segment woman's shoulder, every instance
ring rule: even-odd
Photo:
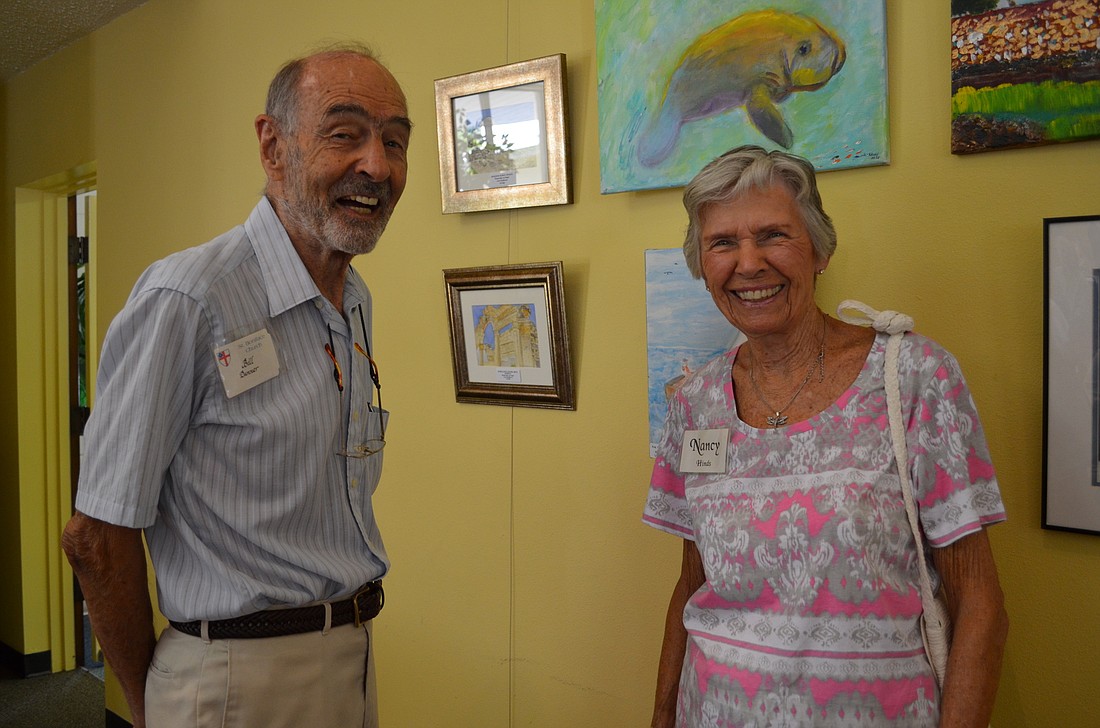
[[[930,364],[942,362],[946,359],[954,360],[953,355],[941,344],[925,335],[911,331],[904,335],[898,357],[917,363],[921,362]],[[881,340],[885,343],[889,337],[880,333]]]
[[[690,399],[698,393],[717,386],[723,386],[730,376],[732,365],[739,347],[735,346],[716,355],[695,369],[686,374],[679,387],[679,394]]]
[[[909,332],[904,336],[899,352],[899,371],[901,375],[903,391],[908,390],[913,397],[921,393],[935,392],[935,396],[944,396],[946,391],[953,391],[957,385],[965,384],[965,378],[959,363],[952,353],[935,340],[916,332]],[[888,337],[880,338],[884,345]]]

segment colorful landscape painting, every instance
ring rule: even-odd
[[[961,154],[1087,139],[1100,135],[1100,0],[953,0],[951,25],[952,113],[951,152]]]
[[[603,193],[682,186],[708,161],[735,146],[752,142],[769,149],[783,148],[810,159],[819,171],[888,163],[885,0],[738,0],[716,3],[711,0],[595,0],[596,15],[601,188]]]
[[[650,456],[653,456],[667,410],[669,396],[689,373],[714,357],[738,344],[743,337],[716,308],[702,281],[691,278],[681,248],[645,250],[648,377],[648,397]]]

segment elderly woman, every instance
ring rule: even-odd
[[[801,158],[746,145],[711,161],[689,184],[683,196],[690,221],[683,249],[690,271],[704,282],[717,307],[747,341],[695,371],[672,398],[656,460],[643,520],[684,540],[681,571],[670,601],[658,674],[653,726],[987,726],[996,692],[1008,622],[985,526],[1005,519],[985,437],[956,359],[928,338],[909,333],[900,345],[899,372],[911,477],[925,539],[930,544],[934,579],[942,583],[954,629],[943,690],[939,690],[921,640],[918,554],[906,515],[883,394],[885,335],[829,317],[815,303],[815,280],[827,267],[837,244],[834,226],[822,207],[812,166]]]

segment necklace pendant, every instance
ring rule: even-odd
[[[786,425],[788,421],[788,416],[782,415],[780,411],[777,411],[774,416],[768,416],[766,419],[767,424],[771,427],[776,428]]]

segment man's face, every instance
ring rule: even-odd
[[[410,129],[404,95],[391,75],[377,63],[356,55],[312,58],[300,82],[297,128],[285,137],[287,153],[283,184],[285,224],[292,238],[303,243],[353,255],[370,252],[377,243],[405,187]]]

